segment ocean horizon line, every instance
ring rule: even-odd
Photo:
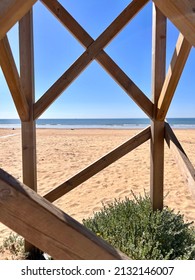
[[[71,117],[65,118],[66,117],[60,118],[50,118],[44,117],[46,118],[40,118],[36,120],[60,120],[58,119],[63,120],[88,120],[101,119],[99,120],[104,119],[111,119],[109,120],[114,119],[146,119],[150,121],[150,119],[146,117],[117,117],[119,118],[115,117],[90,117],[92,118],[86,117],[78,117],[72,118],[74,117],[69,118]],[[195,119],[195,117],[167,117],[169,118],[165,118],[168,119]],[[0,118],[0,123],[3,120],[15,120],[20,121],[20,119],[18,118]]]
[[[36,128],[59,128],[63,129],[63,128],[67,129],[86,128],[103,128],[124,129],[139,129],[144,128],[151,123],[150,119],[146,118],[59,118],[61,119],[55,118],[41,118],[36,121]],[[195,129],[195,118],[167,118],[168,123],[174,128]],[[18,119],[0,119],[0,128],[21,128],[21,121]]]

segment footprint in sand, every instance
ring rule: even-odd
[[[69,205],[71,207],[76,207],[80,205],[78,203],[74,203]]]
[[[120,193],[124,190],[120,189],[117,189],[116,188],[115,193]]]

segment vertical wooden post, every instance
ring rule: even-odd
[[[30,118],[28,122],[22,122],[22,152],[23,174],[23,181],[25,185],[26,185],[35,191],[37,191],[37,181],[36,158],[36,131],[35,122],[33,119],[33,105],[35,100],[34,87],[34,61],[33,38],[33,28],[32,9],[20,20],[19,25],[20,54],[20,70],[21,84],[28,103],[30,112],[29,113]],[[25,248],[26,252],[31,251],[35,248],[26,241]]]
[[[153,119],[151,123],[151,155],[150,188],[150,194],[153,207],[154,210],[161,209],[163,208],[163,195],[164,173],[164,121],[158,121],[156,118],[158,108],[157,107],[158,101],[161,91],[165,77],[166,63],[166,18],[153,3],[153,29],[152,34],[153,38],[152,45],[152,95],[154,106]]]

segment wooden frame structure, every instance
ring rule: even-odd
[[[150,140],[151,146],[151,198],[154,210],[163,208],[164,146],[164,139],[177,156],[187,178],[192,191],[195,193],[195,170],[169,125],[164,121],[176,88],[192,46],[195,46],[195,2],[190,0],[153,0],[152,69],[152,100],[148,98],[131,79],[127,76],[104,50],[106,46],[145,6],[150,0],[132,0],[124,10],[95,41],[57,0],[40,0],[62,25],[69,30],[86,49],[83,53],[43,95],[39,100],[35,103],[34,80],[33,32],[33,21],[32,6],[38,1],[32,0],[20,1],[0,0],[0,64],[22,123],[23,184],[4,171],[0,169],[0,221],[21,235],[28,241],[26,247],[30,250],[32,244],[57,259],[122,259],[126,257],[90,232],[76,221],[55,207],[51,203],[76,187],[146,141]],[[37,187],[36,162],[36,136],[35,121],[60,95],[79,75],[89,64],[94,58],[146,114],[151,120],[151,126],[145,129],[86,168],[49,192],[42,198],[36,193]],[[167,16],[181,32],[178,39],[168,72],[165,74],[166,46],[166,20]],[[19,76],[6,33],[19,20],[20,70]],[[25,216],[26,211],[32,214]],[[21,206],[19,210],[17,206],[19,202]],[[51,223],[56,226],[51,227]]]

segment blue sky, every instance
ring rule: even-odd
[[[40,118],[137,118],[146,116],[131,99],[105,71],[95,60],[81,74],[51,106]],[[35,58],[35,87],[36,101],[45,92],[82,53],[84,49],[80,44],[60,23],[46,8],[45,6],[38,1],[33,10],[34,14],[34,36]],[[151,99],[151,56],[152,32],[151,28],[152,24],[152,5],[151,1],[114,39],[105,49],[105,50],[112,58],[140,88]],[[121,1],[105,0],[87,0],[83,1],[77,0],[62,0],[60,1],[66,8],[95,40],[114,19],[130,2],[126,0]],[[193,47],[187,63],[178,86],[167,117],[195,117],[195,77],[194,73],[195,65],[195,51]],[[12,99],[1,70],[0,68],[0,118],[18,118]],[[178,35],[177,29],[168,21],[167,28],[167,68],[172,56]],[[17,66],[19,65],[18,34],[18,27],[16,24],[8,34],[9,39]]]

